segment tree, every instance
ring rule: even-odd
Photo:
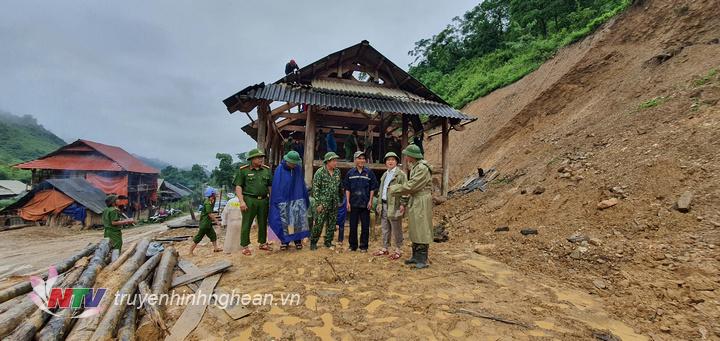
[[[231,188],[234,176],[237,168],[233,166],[233,160],[230,154],[221,153],[217,153],[216,158],[220,161],[218,166],[213,169],[211,176],[213,183],[220,187],[225,188]]]

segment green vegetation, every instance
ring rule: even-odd
[[[697,79],[692,82],[695,87],[702,86],[712,81],[718,74],[718,69],[711,69],[706,75]]]
[[[16,169],[11,167],[14,164],[31,160],[46,154],[64,145],[65,141],[55,135],[37,123],[36,119],[31,115],[18,116],[5,112],[0,111],[0,179],[14,179],[27,182],[30,178],[30,172]]]
[[[651,99],[640,104],[638,107],[639,110],[655,107],[665,102],[666,98],[666,97],[659,96]]]
[[[494,90],[512,83],[538,68],[559,49],[588,35],[603,23],[631,5],[631,0],[485,0],[462,16],[454,18],[453,23],[432,38],[419,40],[409,54],[416,58],[410,69],[410,73],[455,107],[460,107]]]

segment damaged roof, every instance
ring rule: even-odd
[[[307,104],[347,109],[358,109],[372,112],[377,111],[450,118],[454,121],[476,119],[453,108],[445,101],[370,45],[368,41],[364,40],[357,44],[330,54],[300,69],[296,73],[290,74],[271,84],[260,83],[246,87],[223,101],[230,113],[237,111],[250,112],[262,101],[279,101],[302,104]],[[355,67],[366,67],[377,70],[377,74],[388,80],[392,87],[379,84],[351,82],[335,77],[326,77],[320,74],[338,68],[342,65],[350,65],[342,71],[352,72]]]

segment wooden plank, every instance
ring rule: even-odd
[[[235,320],[242,318],[249,315],[251,311],[248,307],[237,302],[234,300],[230,300],[229,304],[226,307],[222,308],[229,316]],[[180,260],[178,263],[179,268],[186,273],[196,273],[202,271],[191,262],[186,260]],[[229,293],[221,287],[217,287],[214,292],[219,295],[225,295],[230,297],[230,293]],[[197,291],[198,287],[196,283],[189,283],[188,285],[193,291]]]
[[[191,273],[175,277],[171,285],[171,288],[181,285],[194,282],[226,270],[233,265],[227,261],[220,261],[209,267],[203,269],[199,272],[195,273]]]
[[[173,326],[169,334],[165,339],[167,341],[180,341],[185,340],[188,335],[195,329],[201,320],[209,304],[209,300],[202,300],[201,304],[188,305]],[[210,295],[219,281],[222,274],[218,274],[205,278],[202,282],[196,294],[197,295]]]
[[[441,158],[442,168],[442,173],[441,192],[443,196],[447,196],[449,189],[449,154],[448,156],[449,148],[449,123],[447,118],[444,118],[442,122]]]

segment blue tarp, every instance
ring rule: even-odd
[[[304,180],[303,168],[298,164],[293,170],[287,166],[284,159],[278,168],[277,166],[273,179],[269,213],[269,225],[272,230],[283,243],[288,243],[292,241],[299,240],[310,236],[310,230],[308,225],[307,212],[309,205],[309,201],[308,192]]]
[[[62,213],[69,216],[75,220],[82,222],[84,222],[86,217],[86,208],[76,202],[75,202],[63,209]]]

